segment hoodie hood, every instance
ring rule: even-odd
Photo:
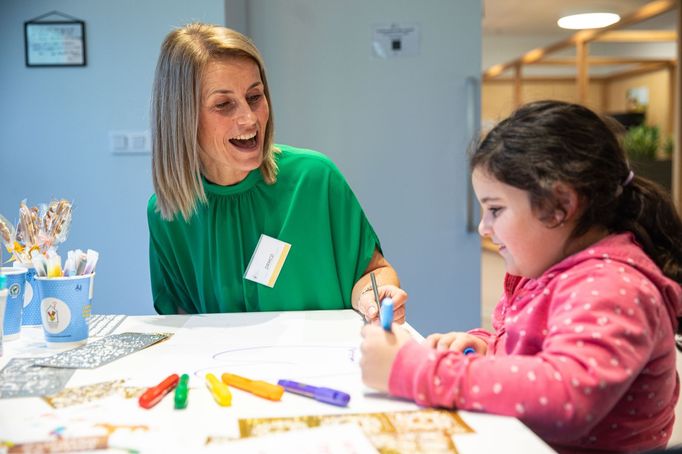
[[[678,318],[682,316],[682,289],[679,284],[666,276],[655,263],[644,251],[631,232],[610,235],[587,248],[563,260],[548,270],[541,278],[554,275],[585,261],[599,259],[606,261],[613,261],[622,263],[638,271],[657,287],[664,300],[665,306],[673,327],[673,331],[677,333],[678,323]]]
[[[583,262],[596,260],[611,261],[616,261],[636,270],[654,284],[661,294],[674,332],[678,329],[678,318],[682,317],[682,288],[680,284],[667,277],[649,256],[645,252],[630,232],[612,234],[583,250],[566,258],[549,269],[541,276],[535,280],[539,282],[551,280],[556,275],[574,267]],[[506,273],[504,281],[504,290],[508,299],[519,288],[534,280]]]

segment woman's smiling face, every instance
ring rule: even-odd
[[[247,58],[236,57],[211,61],[207,65],[202,76],[201,97],[198,131],[198,139],[203,172],[206,178],[217,184],[226,185],[236,184],[244,179],[250,171],[258,168],[262,162],[264,137],[270,114],[268,101],[266,97],[258,66],[255,62]]]

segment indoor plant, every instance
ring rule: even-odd
[[[627,132],[624,139],[624,146],[629,158],[637,161],[650,160],[656,159],[656,155],[660,145],[660,135],[658,126],[651,126],[642,124],[631,128]]]
[[[672,168],[670,158],[657,159],[661,145],[660,132],[658,126],[642,125],[632,127],[628,130],[624,138],[623,145],[632,167],[636,174],[654,181],[658,183],[669,191],[671,190],[672,178]]]

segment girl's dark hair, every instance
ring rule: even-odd
[[[477,146],[471,158],[471,169],[481,168],[501,182],[528,192],[532,209],[539,219],[547,222],[556,210],[564,209],[553,188],[560,181],[573,187],[585,206],[571,235],[580,236],[593,226],[604,226],[611,232],[632,232],[645,251],[667,276],[678,283],[682,283],[682,222],[668,193],[655,183],[639,176],[629,177],[631,171],[625,154],[611,120],[603,119],[586,107],[558,101],[539,101],[524,105],[490,131]],[[682,334],[682,322],[677,331]]]

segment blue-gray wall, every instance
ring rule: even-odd
[[[110,2],[99,0],[0,0],[0,213],[13,221],[17,219],[19,201],[26,198],[30,206],[56,197],[73,200],[74,209],[70,235],[60,250],[64,256],[68,249],[89,248],[99,250],[101,259],[97,269],[93,313],[153,314],[148,267],[148,237],[146,223],[146,203],[152,191],[150,171],[150,155],[114,155],[109,151],[108,134],[110,130],[148,130],[150,90],[159,47],[166,34],[174,27],[196,20],[223,24],[225,12],[224,0],[118,0]],[[87,67],[27,68],[24,61],[24,21],[57,9],[86,22]]]
[[[380,238],[384,254],[397,271],[408,294],[407,321],[421,332],[464,330],[480,325],[480,241],[478,233],[467,231],[467,188],[469,181],[466,149],[477,128],[481,49],[481,0],[249,0],[242,22],[264,56],[267,67],[278,142],[317,149],[333,159],[345,175]],[[381,59],[372,55],[373,30],[379,25],[411,25],[420,32],[415,52],[409,56]],[[227,24],[232,26],[242,0],[226,0],[229,12]]]

